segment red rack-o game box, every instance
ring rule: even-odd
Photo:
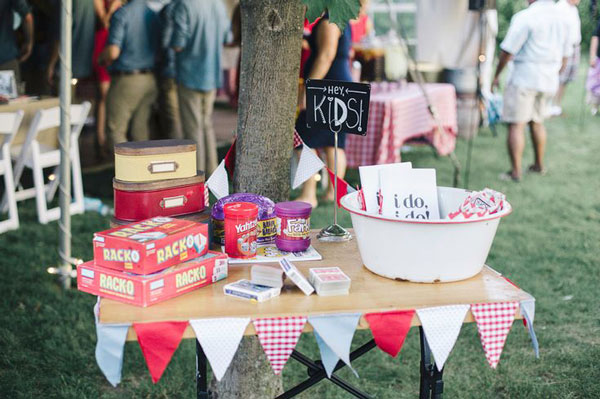
[[[77,279],[78,289],[81,291],[135,305],[144,307],[155,304],[205,286],[227,277],[228,271],[227,255],[219,252],[210,251],[205,255],[171,267],[157,273],[149,275],[137,275],[109,269],[96,265],[91,261],[81,264],[77,268]]]
[[[146,220],[118,227],[94,234],[94,261],[96,265],[108,268],[139,274],[149,274],[200,256],[206,253],[208,249],[208,226],[190,221],[165,217],[156,217]]]

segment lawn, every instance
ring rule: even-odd
[[[534,358],[528,335],[520,322],[514,323],[497,370],[491,370],[487,364],[474,325],[465,325],[444,372],[446,397],[471,398],[600,398],[600,334],[599,287],[600,187],[598,169],[600,149],[600,118],[591,118],[583,108],[583,92],[581,79],[569,88],[565,104],[566,116],[548,121],[548,176],[526,175],[521,183],[501,182],[496,176],[508,169],[504,127],[500,127],[498,138],[484,129],[474,143],[470,188],[479,189],[488,186],[505,193],[515,209],[513,214],[502,221],[487,262],[537,298],[536,330],[540,344],[540,360]],[[122,384],[115,390],[105,380],[95,363],[94,352],[96,338],[92,313],[95,297],[74,290],[63,292],[46,268],[57,263],[58,228],[56,222],[45,226],[37,224],[34,202],[19,204],[21,229],[0,235],[0,291],[3,299],[0,303],[0,398],[48,397],[75,398],[194,397],[194,346],[191,340],[183,341],[160,382],[153,386],[137,342],[126,345]],[[378,398],[415,398],[418,391],[418,332],[413,328],[399,357],[394,360],[376,349],[355,362],[360,380],[344,369],[340,374]],[[108,219],[94,213],[73,217],[73,255],[83,259],[92,259],[92,233],[108,227]],[[417,166],[437,168],[439,185],[452,185],[452,170],[448,158],[436,158],[428,148],[417,148],[402,157]],[[85,174],[86,193],[111,203],[110,173]],[[331,383],[323,382],[304,393],[303,398],[344,398],[349,397]],[[305,369],[291,360],[284,370],[284,385],[289,387],[306,376]],[[332,211],[330,205],[315,209],[312,227],[322,227],[330,222]],[[318,351],[312,334],[304,334],[298,347],[318,357]],[[358,345],[371,338],[369,331],[359,331],[353,342]],[[466,158],[467,143],[459,140],[457,154],[463,162]],[[341,212],[341,223],[350,227],[349,216]],[[348,180],[356,184],[358,174],[351,170]],[[525,159],[533,158],[529,142]]]

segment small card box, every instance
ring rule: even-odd
[[[314,286],[316,291],[319,296],[348,295],[351,283],[351,279],[337,267],[327,267],[325,268],[310,268],[309,279],[310,283]]]
[[[147,220],[118,227],[94,234],[94,261],[96,265],[117,270],[140,274],[150,274],[205,254],[208,249],[208,228],[206,224],[195,223],[190,221],[165,217],[156,217]]]
[[[262,285],[270,287],[281,288],[283,284],[285,278],[284,273],[282,269],[277,267],[261,265],[252,265],[251,270],[251,282],[255,284]]]
[[[278,262],[288,278],[293,281],[294,284],[300,288],[305,295],[309,296],[314,292],[314,288],[299,270],[288,260],[284,258]]]
[[[216,282],[227,277],[228,271],[227,255],[217,252],[210,251],[205,255],[149,275],[136,275],[106,268],[96,265],[92,261],[77,265],[77,282],[79,290],[85,292],[103,297],[114,299],[122,302],[144,307],[158,303]]]
[[[276,288],[255,284],[248,280],[243,279],[233,283],[228,284],[223,287],[225,296],[233,296],[238,298],[260,302],[263,302],[267,300],[280,295],[281,288]]]

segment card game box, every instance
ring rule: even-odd
[[[228,258],[226,254],[210,251],[205,255],[171,267],[150,275],[138,275],[106,268],[96,265],[92,260],[77,266],[77,284],[80,291],[143,307],[155,304],[208,285],[228,277]]]
[[[94,263],[99,266],[137,274],[150,274],[205,254],[208,249],[208,225],[197,223],[186,220],[164,217],[155,217],[146,220],[114,228],[94,234],[93,246],[94,250]]]
[[[281,292],[281,288],[270,287],[252,283],[251,281],[243,279],[233,283],[226,284],[223,289],[225,295],[258,302],[263,302],[274,297],[279,296]]]

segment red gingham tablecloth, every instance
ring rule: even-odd
[[[371,91],[369,117],[366,136],[347,135],[345,149],[349,167],[400,162],[400,150],[403,144],[414,137],[425,137],[433,146],[440,155],[447,155],[453,151],[455,146],[457,130],[457,116],[455,87],[450,84],[429,83],[425,85],[431,101],[439,116],[444,129],[442,134],[434,135],[434,121],[427,109],[426,101],[416,83],[403,84],[382,82],[372,84]]]

